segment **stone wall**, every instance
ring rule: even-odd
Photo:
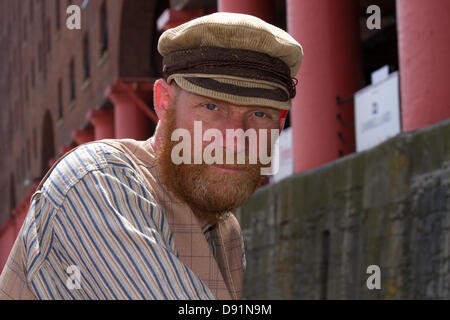
[[[349,156],[309,172],[298,174],[259,190],[248,203],[238,210],[237,215],[241,222],[246,246],[247,266],[244,282],[244,298],[249,299],[450,299],[450,120],[426,129],[399,135],[370,150]],[[366,283],[369,276],[366,269],[370,265],[379,265],[381,272],[381,289],[368,290]]]

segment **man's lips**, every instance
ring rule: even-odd
[[[210,166],[217,170],[219,170],[223,172],[232,173],[243,173],[241,172],[245,169],[234,168],[222,166],[215,164],[213,164]]]

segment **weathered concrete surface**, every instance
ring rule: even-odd
[[[424,130],[400,135],[371,150],[350,156],[307,173],[295,175],[259,191],[236,213],[242,225],[246,247],[247,267],[244,282],[244,298],[255,299],[450,299],[450,120]],[[381,289],[368,290],[366,283],[369,276],[366,272],[369,265],[378,265],[381,269]]]

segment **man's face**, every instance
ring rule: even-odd
[[[266,148],[268,156],[271,150],[271,130],[279,128],[280,111],[273,108],[253,106],[237,106],[226,102],[192,94],[178,88],[174,99],[169,109],[165,124],[161,148],[158,153],[158,157],[163,181],[172,192],[188,204],[199,217],[213,223],[219,215],[235,209],[247,201],[261,183],[261,163],[250,164],[249,158],[254,153],[259,154],[260,147]],[[171,141],[171,134],[176,129],[185,129],[191,137],[191,155],[192,161],[188,163],[174,164],[172,150],[181,141]],[[204,155],[205,148],[210,147],[214,156],[217,149],[211,149],[212,145],[219,146],[223,151],[223,161],[219,164],[207,164],[202,160],[202,164],[194,164],[195,154],[201,152],[200,158]],[[227,135],[240,129],[242,133],[252,131],[256,134],[256,141],[242,136],[240,140],[236,136],[227,139]],[[215,129],[217,133],[221,133],[222,141],[217,141],[217,136],[209,140],[203,138],[208,129]],[[245,164],[237,164],[237,153],[245,153]],[[260,139],[264,135],[266,139],[266,145],[260,145]],[[233,155],[233,164],[226,157],[227,153]],[[198,147],[194,148],[196,142]],[[266,129],[265,132],[259,129]],[[271,166],[268,164],[263,167]]]

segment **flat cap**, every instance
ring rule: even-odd
[[[256,105],[273,107],[278,109],[289,110],[291,105],[291,100],[295,95],[296,75],[299,70],[303,55],[302,47],[293,37],[283,30],[253,16],[244,14],[220,12],[198,18],[171,29],[166,30],[161,36],[158,43],[158,51],[163,57],[163,75],[167,82],[175,81],[180,87],[189,92],[225,101],[239,105]]]

